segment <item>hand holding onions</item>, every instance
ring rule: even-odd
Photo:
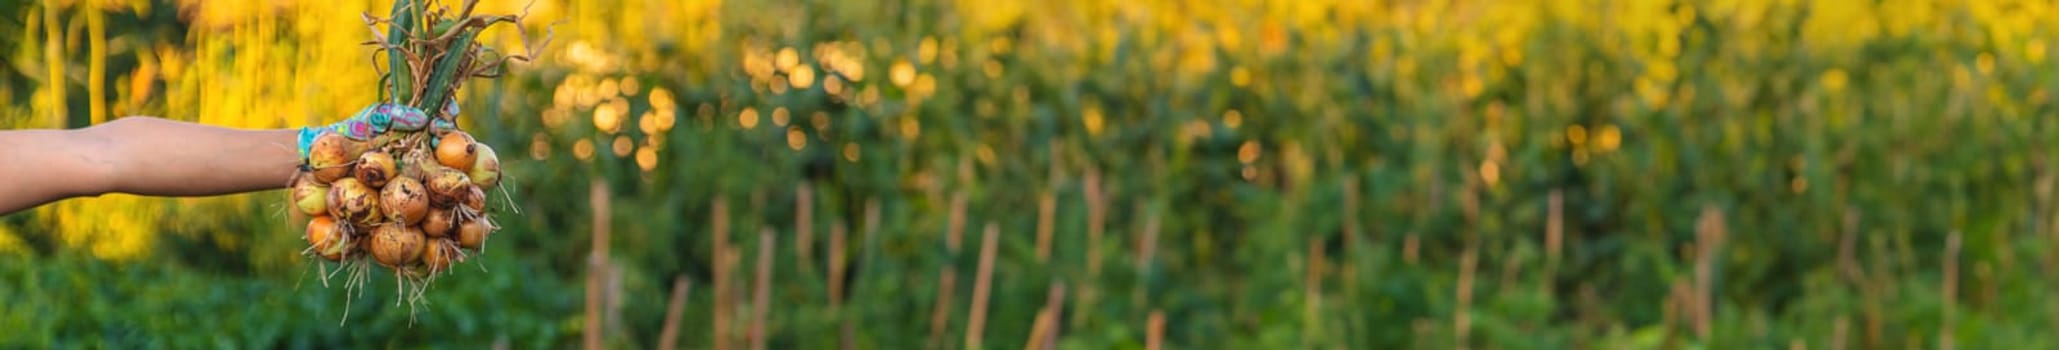
[[[502,167],[494,149],[457,127],[456,93],[465,80],[475,77],[498,77],[510,60],[527,61],[532,54],[512,54],[478,46],[472,41],[481,30],[498,23],[520,23],[516,16],[471,15],[476,0],[469,0],[456,10],[416,0],[396,0],[390,18],[365,17],[379,37],[370,43],[384,53],[381,94],[387,102],[375,104],[340,122],[323,127],[302,129],[299,138],[301,164],[290,191],[293,208],[312,217],[303,237],[310,245],[303,254],[341,264],[348,273],[346,288],[363,287],[373,264],[392,269],[410,306],[419,302],[428,283],[484,249],[487,240],[497,228],[490,217],[487,191],[499,188]]]
[[[485,193],[498,183],[501,165],[493,149],[460,130],[439,128],[395,128],[391,120],[410,120],[424,114],[408,106],[376,105],[343,124],[367,121],[359,130],[386,130],[377,134],[362,134],[360,140],[333,128],[314,129],[304,166],[291,191],[294,207],[311,217],[305,240],[311,245],[306,254],[337,262],[370,260],[408,277],[427,278],[443,272],[478,251],[496,227],[487,212]],[[382,118],[388,125],[377,125]]]

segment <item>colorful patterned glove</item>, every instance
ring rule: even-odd
[[[446,132],[451,131],[456,131],[458,127],[453,123],[460,110],[458,105],[455,101],[445,104],[444,113],[447,117],[432,118],[429,128],[432,135],[441,135]],[[440,143],[440,137],[429,137],[428,141],[430,149],[435,149]]]
[[[347,119],[322,127],[303,127],[298,136],[298,149],[302,158],[306,157],[314,140],[323,134],[334,133],[355,141],[368,141],[390,130],[407,131],[418,131],[431,124],[430,119],[426,113],[413,107],[397,104],[382,103],[369,106]]]

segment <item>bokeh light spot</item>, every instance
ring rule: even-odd
[[[746,108],[738,115],[738,123],[745,129],[754,129],[758,122],[759,117],[757,111],[753,108]]]
[[[804,149],[808,142],[805,133],[798,127],[791,127],[786,130],[787,142],[790,148],[796,151]]]
[[[624,135],[615,138],[612,145],[612,150],[615,156],[620,157],[627,157],[634,148],[634,143],[628,136]]]
[[[574,146],[574,154],[576,159],[583,161],[591,159],[595,151],[593,143],[591,139],[582,138]]]

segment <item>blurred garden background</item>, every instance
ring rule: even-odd
[[[323,284],[282,190],[206,199],[100,195],[0,217],[0,347],[570,347],[592,339],[607,347],[940,349],[1343,348],[2059,348],[2059,202],[2054,198],[2059,76],[2047,46],[2059,44],[2059,5],[2046,1],[1873,0],[1141,1],[890,0],[886,1],[484,1],[478,13],[526,14],[522,27],[488,30],[480,41],[512,52],[536,47],[545,55],[497,80],[470,80],[461,96],[464,126],[503,154],[510,198],[494,202],[502,229],[481,257],[433,286],[412,322],[384,272],[361,298]],[[376,100],[379,82],[365,14],[386,14],[388,1],[0,0],[0,128],[78,128],[136,114],[250,129],[328,124]]]

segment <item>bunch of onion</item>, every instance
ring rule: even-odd
[[[429,281],[482,250],[488,237],[497,229],[489,214],[487,190],[498,188],[502,168],[495,150],[458,128],[454,96],[466,78],[499,76],[510,61],[524,61],[535,54],[506,55],[472,41],[482,31],[498,23],[519,23],[519,16],[472,16],[476,0],[467,0],[459,11],[427,3],[434,0],[397,0],[389,18],[364,16],[378,40],[367,42],[381,52],[384,103],[403,105],[432,114],[426,123],[415,117],[404,124],[397,119],[368,140],[359,141],[331,132],[314,137],[290,191],[295,208],[311,217],[306,228],[307,256],[342,264],[350,274],[344,286],[361,291],[372,265],[392,269],[404,292],[412,281],[414,293],[407,298],[411,305],[419,300]],[[323,282],[333,275],[325,270]],[[528,45],[532,51],[544,45]]]
[[[354,142],[340,135],[328,134],[316,138],[310,149],[307,165],[291,190],[295,207],[311,217],[304,238],[309,244],[308,255],[336,262],[366,259],[410,277],[432,277],[483,248],[487,238],[496,228],[487,213],[486,190],[497,187],[502,169],[497,154],[489,145],[479,143],[463,131],[450,130],[434,136],[432,131],[418,131],[411,134],[384,135],[370,142]],[[434,148],[427,145],[433,136],[437,141]]]

